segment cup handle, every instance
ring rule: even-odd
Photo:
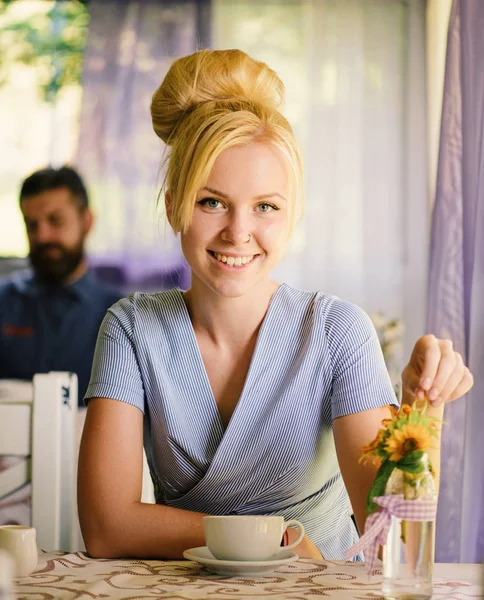
[[[286,546],[283,546],[282,550],[287,550],[293,548],[299,544],[302,540],[305,534],[304,526],[297,520],[293,519],[286,522],[285,521],[284,534],[289,526],[294,526],[298,528],[300,533],[297,539],[292,543]]]

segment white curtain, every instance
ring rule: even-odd
[[[122,286],[127,291],[189,285],[178,242],[165,225],[162,212],[156,209],[157,183],[163,178],[159,171],[164,145],[153,133],[149,109],[152,96],[175,58],[192,52],[209,41],[210,3],[206,0],[89,0],[90,23],[84,61],[82,110],[76,164],[88,182],[97,221],[89,246],[91,262],[102,276]]]
[[[381,311],[387,318],[403,320],[406,331],[406,355],[424,327],[429,208],[427,196],[425,126],[425,3],[419,0],[322,0],[306,1],[214,0],[213,46],[219,48],[237,47],[266,62],[279,73],[286,86],[285,114],[293,125],[303,151],[306,174],[306,214],[294,237],[291,251],[275,274],[279,279],[301,288],[322,290],[357,303],[371,314]]]

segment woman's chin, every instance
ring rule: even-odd
[[[243,282],[242,278],[239,280],[233,280],[231,281],[227,279],[221,280],[210,280],[205,282],[205,285],[210,288],[213,293],[219,297],[228,298],[239,298],[259,292],[261,282],[261,279],[257,279],[251,278]]]

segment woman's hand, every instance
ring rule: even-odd
[[[444,403],[452,401],[464,395],[472,388],[474,381],[473,375],[465,365],[461,356],[458,352],[454,351],[452,341],[447,339],[438,339],[431,333],[418,339],[413,350],[409,363],[402,372],[402,384],[405,403],[405,396],[412,396],[422,399],[427,396],[432,406],[436,408]]]
[[[299,558],[314,559],[322,559],[323,557],[319,550],[316,546],[310,539],[306,534],[300,543],[295,547],[290,550],[298,554]],[[288,544],[291,544],[296,541],[299,535],[299,529],[288,527],[287,531],[288,533]]]

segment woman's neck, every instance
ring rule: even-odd
[[[195,280],[189,290],[183,294],[195,333],[210,338],[211,342],[218,346],[226,348],[233,346],[239,348],[252,340],[258,331],[266,313],[273,295],[280,285],[272,281],[262,282],[242,296],[233,298],[224,297],[215,293],[204,284]]]

